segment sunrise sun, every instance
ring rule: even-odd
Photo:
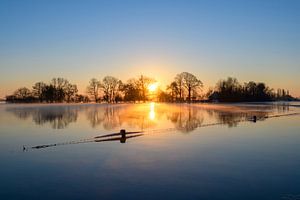
[[[148,86],[148,90],[151,92],[155,92],[157,88],[158,84],[157,83],[153,83]]]

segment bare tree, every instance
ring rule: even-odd
[[[115,98],[118,90],[120,81],[116,78],[111,76],[107,76],[105,77],[104,77],[102,82],[101,85],[102,89],[103,87],[104,96],[105,100],[109,103],[115,102]]]
[[[55,88],[59,89],[63,88],[62,89],[66,88],[66,87],[69,82],[67,79],[61,78],[53,78],[51,82],[51,83]]]
[[[177,74],[175,78],[175,82],[176,82],[179,94],[179,100],[182,101],[184,94],[184,80],[183,73],[179,73],[181,74]]]
[[[36,83],[35,83],[33,87],[31,88],[33,88],[32,93],[35,97],[39,99],[40,102],[44,101],[43,100],[43,91],[46,85],[46,84],[42,82],[38,82]]]
[[[100,81],[96,80],[98,79],[92,78],[89,83],[88,87],[87,88],[87,93],[94,98],[95,102],[98,102],[99,98],[100,85]]]
[[[147,98],[148,88],[150,84],[155,82],[155,80],[151,78],[147,77],[143,75],[141,75],[137,81],[138,86],[141,94],[142,100],[145,102]]]
[[[70,83],[66,85],[65,91],[65,95],[66,101],[69,103],[73,97],[73,99],[74,99],[78,91],[77,87],[78,86],[74,84],[70,84]]]
[[[52,85],[54,86],[55,92],[55,101],[58,102],[62,102],[64,100],[65,96],[65,92],[66,88],[69,83],[70,82],[66,79],[62,78],[53,78],[51,84]]]
[[[24,99],[25,99],[31,96],[31,92],[28,88],[24,87],[17,89],[14,93],[14,94],[17,98]]]
[[[196,91],[202,87],[203,85],[201,81],[197,79],[198,78],[194,75],[190,73],[186,72],[182,72],[184,87],[187,89],[188,93],[188,101],[190,104],[191,100],[191,95],[192,91]]]

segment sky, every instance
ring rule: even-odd
[[[90,79],[95,78],[101,79],[108,74],[124,80],[144,74],[156,79],[162,88],[172,80],[176,74],[185,71],[195,74],[204,84],[204,90],[215,85],[219,79],[224,79],[229,76],[236,77],[241,83],[252,80],[264,82],[274,89],[281,88],[289,89],[291,94],[300,97],[300,0],[256,0],[246,1],[228,0],[224,1],[210,0],[205,1],[197,0],[120,0],[95,1],[91,0],[0,0],[0,98],[12,93],[17,88],[23,86],[30,88],[36,82],[41,81],[48,82],[54,77],[63,77],[78,85],[80,93],[84,93]]]

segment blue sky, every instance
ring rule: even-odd
[[[279,87],[288,88],[295,96],[300,96],[300,84],[299,80],[300,70],[300,1],[279,0],[239,1],[228,1],[150,0],[141,0],[137,1],[129,0],[86,1],[82,0],[50,1],[42,0],[28,1],[0,0],[0,97],[10,93],[19,86],[25,86],[29,87],[34,83],[41,80],[47,82],[53,77],[66,77],[72,82],[77,83],[82,94],[90,78],[102,78],[106,75],[113,75],[123,80],[143,74],[156,78],[162,86],[171,81],[176,74],[182,71],[188,71],[194,73],[204,83],[205,87],[214,86],[219,79],[229,76],[236,76],[241,82],[252,80],[265,82],[275,89]]]

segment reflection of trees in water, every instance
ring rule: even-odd
[[[167,119],[174,123],[176,129],[177,129],[182,132],[187,133],[192,131],[199,127],[203,122],[204,118],[203,114],[198,108],[189,106],[180,106],[179,104],[179,109],[172,109],[173,111],[169,113],[167,113]]]
[[[160,119],[165,119],[173,123],[176,129],[181,132],[188,133],[203,125],[205,117],[209,117],[212,121],[210,122],[228,125],[228,127],[236,127],[240,121],[248,120],[255,115],[259,119],[263,118],[272,111],[286,110],[288,109],[281,106],[267,105],[257,105],[218,106],[210,105],[209,107],[193,105],[179,104],[157,104],[154,110],[151,110],[151,106],[148,104],[135,104],[133,105],[107,105],[109,106],[98,105],[87,107],[86,111],[87,117],[90,122],[92,127],[101,126],[107,130],[112,130],[118,128],[123,128],[128,127],[140,130],[144,130],[155,127],[158,123],[165,123]],[[154,119],[155,120],[151,120],[151,112]]]
[[[109,130],[111,130],[121,126],[122,122],[121,122],[119,117],[120,115],[120,110],[123,108],[112,106],[108,106],[104,107],[100,106],[99,107],[95,106],[93,106],[86,109],[86,114],[87,118],[90,122],[91,126],[94,128],[100,125],[102,125],[104,129]]]
[[[109,107],[109,106],[105,108],[104,113],[103,124],[103,128],[107,130],[111,130],[115,128],[120,127],[122,124],[122,120],[120,118],[120,111],[122,111],[123,110],[119,108],[121,107]]]
[[[39,106],[11,107],[7,108],[7,111],[11,112],[19,118],[25,120],[31,118],[36,124],[43,125],[48,123],[55,129],[61,129],[66,127],[71,123],[77,121],[79,111],[83,111],[86,115],[87,119],[90,123],[91,127],[95,128],[101,126],[106,130],[114,130],[118,128],[128,128],[136,130],[142,130],[153,129],[156,125],[165,123],[166,120],[172,122],[177,130],[186,133],[192,131],[201,126],[205,125],[204,119],[209,118],[209,121],[228,125],[230,127],[235,127],[241,121],[251,118],[255,115],[259,119],[274,111],[281,112],[289,112],[289,106],[280,104],[250,105],[236,105],[238,106],[223,105],[179,104],[148,104],[110,105],[96,104],[82,106],[78,105],[72,106],[65,105],[57,106]]]
[[[90,123],[90,125],[94,128],[101,124],[103,120],[103,116],[101,111],[100,113],[99,110],[95,108],[87,108],[86,110],[86,114],[87,118]]]
[[[207,110],[207,113],[212,117],[217,120],[217,124],[218,123],[224,124],[229,126],[227,127],[236,127],[240,121],[246,120],[247,119],[253,116],[253,113],[250,117],[250,114],[245,113],[241,112],[227,112],[215,110]]]
[[[77,121],[78,111],[75,107],[63,106],[44,106],[46,107],[43,106],[39,107],[21,107],[7,108],[7,111],[12,113],[19,118],[24,120],[29,118],[30,116],[34,122],[39,125],[44,125],[48,123],[50,123],[51,127],[54,129],[62,129],[66,127],[71,123]]]
[[[228,127],[236,127],[240,121],[243,121],[248,120],[253,118],[253,116],[256,116],[258,120],[264,120],[266,116],[274,112],[283,113],[289,112],[289,105],[287,104],[262,104],[264,103],[258,104],[256,104],[252,103],[254,104],[238,105],[232,108],[232,110],[225,111],[221,109],[220,110],[216,109],[207,109],[206,111],[209,115],[211,117],[217,120],[217,123],[228,125]]]
[[[11,108],[7,108],[6,110],[13,113],[17,118],[24,120],[28,119],[31,116],[32,112],[32,111],[25,109],[19,109]]]
[[[281,103],[273,105],[274,106],[274,110],[275,109],[280,113],[285,113],[290,111],[290,107],[289,103]]]
[[[87,107],[85,112],[88,120],[93,128],[98,126],[102,126],[106,130],[112,130],[117,128],[121,128],[125,124],[131,127],[135,127],[141,130],[155,126],[155,122],[149,119],[149,114],[150,112],[148,104],[136,104],[134,105],[110,105],[106,106],[98,105]],[[156,116],[157,118],[160,116]]]
[[[256,104],[230,106],[218,105],[214,106],[213,104],[207,107],[203,106],[192,105],[175,105],[170,108],[167,112],[167,119],[174,123],[176,129],[182,132],[190,132],[203,125],[204,117],[206,115],[217,123],[228,125],[228,127],[236,127],[239,122],[251,119],[256,116],[258,120],[264,120],[266,116],[274,111],[280,113],[284,112],[285,113],[289,111],[289,104],[278,104],[254,105]]]

